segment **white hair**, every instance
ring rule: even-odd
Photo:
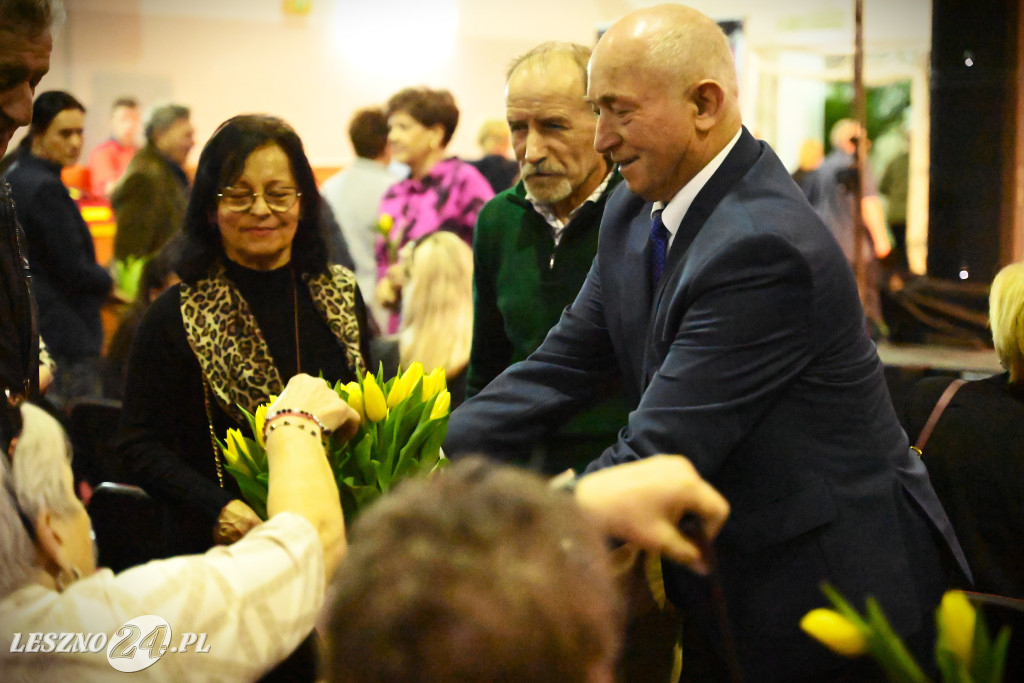
[[[36,549],[19,512],[33,525],[41,512],[48,511],[57,516],[67,516],[76,512],[77,506],[69,464],[71,449],[61,426],[54,418],[36,406],[25,404],[21,407],[23,427],[13,455],[13,475],[11,460],[0,454],[0,558],[0,598],[27,584],[38,570],[35,559]]]

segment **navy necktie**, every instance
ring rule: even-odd
[[[651,244],[651,278],[652,292],[656,287],[660,280],[666,262],[669,238],[669,232],[662,221],[661,216],[662,212],[659,211],[654,214],[650,236]]]

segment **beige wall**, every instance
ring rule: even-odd
[[[261,111],[282,116],[298,129],[314,165],[345,164],[353,156],[344,130],[348,119],[358,107],[380,103],[401,87],[420,84],[451,89],[460,107],[462,117],[450,151],[469,157],[476,157],[475,130],[486,118],[503,115],[503,74],[510,59],[542,40],[568,40],[592,44],[597,26],[631,10],[626,0],[556,0],[524,3],[526,11],[509,10],[513,3],[490,0],[448,0],[458,16],[454,37],[446,40],[439,32],[420,29],[434,17],[415,14],[411,6],[432,5],[432,0],[312,0],[310,13],[303,17],[285,16],[279,0],[125,0],[65,0],[69,18],[56,44],[51,72],[42,83],[41,90],[60,88],[71,91],[88,106],[86,150],[105,137],[109,102],[121,94],[137,95],[144,107],[173,100],[191,107],[200,147],[221,121],[237,113]],[[354,7],[369,3],[384,10],[383,17],[366,26]],[[399,45],[390,40],[393,35],[406,36]]]
[[[486,118],[503,115],[503,75],[510,58],[545,40],[566,40],[592,44],[597,28],[652,0],[308,0],[310,14],[296,18],[283,12],[284,0],[65,0],[69,18],[55,46],[52,69],[40,89],[69,89],[87,105],[86,151],[106,136],[109,103],[118,95],[135,94],[145,107],[172,100],[192,107],[200,147],[220,122],[237,113],[259,111],[280,115],[297,127],[314,165],[333,166],[347,163],[352,155],[344,129],[349,118],[358,107],[380,103],[401,87],[423,84],[452,90],[463,116],[449,151],[467,157],[476,157],[475,131]],[[690,4],[718,19],[745,19],[741,71],[741,99],[746,123],[773,144],[786,163],[795,158],[797,142],[817,130],[784,130],[781,126],[808,126],[806,112],[821,105],[759,91],[765,72],[779,78],[777,55],[781,49],[831,55],[852,50],[852,0],[691,0]],[[864,0],[868,49],[928,51],[930,0]],[[427,27],[447,17],[452,33]],[[769,117],[763,102],[774,102]]]

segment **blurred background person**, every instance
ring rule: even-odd
[[[137,141],[140,130],[140,114],[137,101],[129,96],[116,99],[112,108],[110,125],[112,134],[108,139],[94,147],[90,153],[88,161],[90,176],[91,193],[97,197],[108,197],[117,182],[124,174],[131,160],[138,150]]]
[[[886,216],[893,239],[893,265],[905,271],[909,269],[906,239],[907,215],[907,204],[910,172],[909,161],[909,150],[903,149],[894,156],[887,165],[879,183],[879,192],[886,200]]]
[[[106,346],[102,362],[103,397],[119,401],[123,399],[125,382],[132,343],[136,332],[146,312],[154,300],[166,289],[180,281],[175,270],[180,257],[182,245],[181,233],[176,233],[154,257],[146,262],[142,269],[135,298],[130,305],[120,316],[117,327]]]
[[[172,510],[176,529],[170,543],[173,553],[204,551],[214,543],[232,543],[260,520],[243,500],[234,479],[222,471],[221,454],[211,438],[248,425],[241,409],[254,413],[258,405],[283,389],[284,379],[300,372],[322,376],[330,382],[351,381],[366,367],[366,313],[352,271],[327,263],[325,246],[317,228],[321,197],[300,139],[290,125],[272,116],[246,115],[231,118],[215,132],[201,154],[184,227],[182,255],[176,270],[182,281],[154,300],[138,329],[129,360],[118,448],[119,461],[131,480]]]
[[[511,148],[508,122],[500,119],[491,119],[484,122],[478,131],[477,142],[483,156],[479,159],[470,162],[489,182],[495,194],[499,193],[511,187],[519,177],[519,166],[510,156]]]
[[[466,396],[466,381],[473,327],[473,251],[454,233],[439,231],[428,235],[403,248],[399,264],[408,274],[404,286],[401,325],[397,335],[377,339],[372,345],[374,360],[370,369],[376,369],[378,360],[384,363],[385,377],[395,376],[398,366],[406,370],[415,362],[421,362],[428,373],[439,367],[444,367],[451,398],[451,410],[463,402]]]
[[[316,422],[293,415],[267,436],[267,455],[270,466],[268,521],[234,545],[206,554],[152,562],[116,574],[96,566],[89,514],[74,494],[67,437],[52,417],[28,403],[17,410],[22,427],[12,458],[0,451],[0,639],[13,645],[0,648],[0,668],[6,680],[111,680],[113,673],[105,651],[49,652],[14,650],[15,634],[20,634],[23,649],[30,633],[103,633],[112,636],[130,619],[143,615],[158,615],[167,621],[174,633],[205,633],[209,652],[197,653],[195,648],[169,655],[133,676],[137,680],[252,680],[286,656],[312,629],[325,597],[324,587],[345,553],[345,534],[338,492],[320,441],[309,436]],[[359,418],[322,380],[301,376],[292,378],[272,409],[307,412],[328,428],[350,434]]]
[[[892,248],[885,220],[885,214],[870,168],[865,168],[864,178],[860,177],[856,163],[856,152],[859,144],[869,144],[865,129],[854,119],[841,119],[834,124],[830,133],[831,150],[815,172],[805,177],[802,187],[810,202],[838,242],[852,269],[855,265],[855,254],[859,244],[865,275],[861,294],[869,332],[874,340],[886,336],[887,330],[882,314],[879,287],[881,273],[878,260],[887,258]],[[858,219],[863,222],[867,232],[867,240],[859,236]],[[859,184],[861,195],[860,205],[856,206],[856,193]]]
[[[605,203],[622,178],[607,159],[593,148],[597,117],[585,99],[589,49],[581,45],[548,42],[514,59],[506,77],[506,112],[522,180],[487,203],[478,218],[474,236],[474,325],[467,394],[473,397],[509,366],[528,357],[540,344],[578,294],[597,252],[598,234]],[[570,467],[580,470],[615,441],[619,427],[626,422],[629,409],[621,391],[612,391],[608,397],[589,407],[533,448],[530,465],[552,475]]]
[[[388,129],[387,118],[381,108],[372,107],[358,111],[349,122],[348,133],[356,156],[351,165],[326,180],[320,187],[321,194],[333,211],[355,265],[354,269],[362,295],[379,328],[386,327],[388,312],[376,300],[377,266],[375,247],[379,234],[377,228],[380,202],[388,188],[400,179],[390,167],[391,156],[388,144]]]
[[[122,260],[128,257],[147,257],[153,254],[182,226],[188,200],[189,181],[184,168],[188,155],[194,145],[194,129],[190,119],[190,109],[176,104],[170,104],[154,108],[145,124],[146,145],[135,154],[124,175],[111,194],[111,203],[115,214],[117,225],[114,241],[114,258]]]
[[[484,204],[494,193],[485,178],[471,165],[454,157],[446,157],[446,149],[459,121],[459,111],[450,92],[421,87],[404,89],[390,98],[386,106],[391,152],[394,158],[410,167],[410,176],[392,186],[384,195],[379,210],[382,217],[387,215],[392,223],[387,238],[379,242],[377,249],[378,279],[377,302],[392,309],[386,332],[392,333],[398,330],[402,276],[400,267],[389,275],[389,266],[395,265],[397,252],[408,243],[437,230],[452,231],[470,245],[477,215]]]
[[[808,138],[801,143],[798,154],[798,167],[791,175],[794,181],[803,188],[806,178],[820,166],[824,156],[824,148],[821,141],[813,138]]]
[[[993,280],[990,291],[989,318],[996,352],[1006,372],[962,385],[945,408],[925,444],[922,456],[935,490],[952,523],[972,569],[976,590],[1024,599],[1024,499],[1019,495],[1024,482],[1024,363],[1024,262],[1005,266]],[[903,411],[904,424],[912,442],[916,440],[953,377],[928,377],[916,384]]]
[[[64,407],[77,398],[101,395],[100,354],[103,342],[103,331],[100,311],[112,289],[112,279],[105,269],[97,264],[92,236],[77,206],[61,180],[61,168],[77,163],[82,147],[85,108],[75,97],[65,91],[50,91],[39,94],[32,107],[32,123],[4,177],[10,183],[18,219],[24,229],[28,245],[28,256],[39,313],[39,332],[56,364],[56,374],[47,396]]]

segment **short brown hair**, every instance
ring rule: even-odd
[[[422,125],[429,128],[435,125],[441,125],[444,131],[442,146],[447,146],[453,135],[459,121],[459,112],[452,94],[447,90],[433,90],[426,87],[405,88],[388,99],[386,111],[388,117],[399,112],[405,112]]]
[[[360,110],[354,114],[349,124],[348,131],[354,150],[359,157],[370,159],[375,159],[383,153],[387,144],[388,129],[387,118],[380,107],[372,107]]]
[[[532,683],[583,683],[595,665],[613,665],[621,622],[619,601],[601,536],[585,519],[569,494],[552,490],[535,474],[472,457],[426,480],[407,481],[364,513],[352,528],[350,551],[336,577],[328,634],[328,680],[354,683],[478,681],[528,681]]]

